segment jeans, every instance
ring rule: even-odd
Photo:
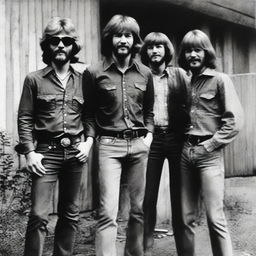
[[[125,254],[127,256],[143,256],[143,202],[145,186],[145,180],[146,166],[149,148],[144,143],[142,138],[126,139],[122,139],[106,136],[101,136],[97,141],[97,148],[99,167],[99,184],[100,196],[99,217],[96,234],[96,256],[116,256],[116,251],[117,221],[116,223],[119,203],[120,181],[122,172],[126,173],[127,182],[131,206],[129,217],[126,237]]]
[[[212,152],[207,152],[202,145],[193,146],[186,142],[183,149],[181,161],[181,186],[182,214],[183,225],[182,234],[182,242],[183,248],[179,255],[182,256],[195,256],[195,244],[194,237],[195,235],[194,224],[196,217],[198,201],[200,196],[200,191],[205,206],[207,221],[210,237],[213,256],[232,256],[232,245],[223,208],[224,192],[224,170],[223,149],[217,149]]]
[[[64,149],[59,146],[52,148],[45,144],[39,144],[36,151],[44,155],[42,163],[46,169],[46,174],[41,177],[34,175],[32,177],[31,202],[32,206],[28,222],[25,239],[25,247],[24,256],[41,256],[43,252],[44,241],[47,231],[48,216],[53,195],[53,190],[58,179],[59,182],[58,215],[58,220],[55,229],[53,256],[71,256],[73,251],[73,247],[75,240],[75,234],[77,229],[79,216],[79,197],[81,177],[84,164],[81,163],[74,157],[79,151],[73,148],[69,149]]]
[[[172,223],[177,247],[179,240],[178,238],[180,229],[181,218],[180,203],[180,159],[183,141],[180,137],[175,134],[171,132],[161,132],[159,133],[154,133],[153,141],[151,145],[148,160],[146,178],[146,188],[144,202],[144,250],[146,251],[152,248],[154,241],[153,236],[154,230],[156,223],[156,215],[157,213],[156,208],[160,182],[164,160],[167,158],[169,166],[170,188],[171,201],[172,215]]]

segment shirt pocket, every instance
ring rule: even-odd
[[[84,101],[83,97],[79,96],[73,96],[72,101],[72,105],[71,105],[73,110],[79,113],[81,112],[83,107]]]
[[[200,99],[200,101],[204,109],[206,109],[211,112],[216,110],[218,107],[216,96],[216,92],[208,92],[204,93],[201,93],[199,97]]]
[[[40,110],[47,111],[51,111],[56,109],[56,95],[38,95],[37,98],[37,103]]]
[[[146,84],[141,82],[135,82],[134,84],[135,88],[139,89],[139,90],[144,92],[145,90],[146,92]]]

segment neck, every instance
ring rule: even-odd
[[[153,74],[160,75],[162,75],[165,69],[166,69],[166,65],[163,61],[163,63],[159,65],[154,65],[153,63],[149,63],[149,66]]]
[[[56,73],[59,74],[64,74],[68,72],[70,68],[70,63],[69,61],[63,65],[56,65],[56,63],[52,62],[52,66]]]
[[[116,55],[112,54],[112,57],[114,60],[118,69],[122,72],[125,72],[129,66],[131,58],[131,57],[130,53],[128,56],[121,58],[123,57],[117,57]]]
[[[205,71],[206,67],[202,67],[201,69],[191,69],[192,75],[193,77],[197,76],[201,74]]]

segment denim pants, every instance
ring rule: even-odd
[[[31,202],[32,206],[28,222],[25,239],[25,247],[24,256],[41,256],[43,252],[44,241],[47,233],[48,214],[50,210],[50,206],[52,202],[54,188],[57,180],[59,181],[58,216],[58,220],[55,229],[53,256],[71,256],[73,251],[73,247],[75,239],[75,234],[77,229],[79,216],[79,197],[81,176],[84,165],[74,157],[79,151],[73,148],[69,149],[64,149],[59,146],[52,148],[45,144],[39,144],[36,151],[44,155],[42,163],[46,169],[46,174],[41,177],[34,175],[32,177]]]
[[[182,242],[183,248],[179,255],[182,256],[195,256],[195,244],[194,237],[195,235],[194,224],[196,217],[198,202],[201,192],[201,194],[206,211],[207,223],[208,225],[213,256],[232,256],[232,245],[223,208],[224,192],[224,172],[223,149],[217,149],[212,152],[207,152],[202,145],[193,146],[187,142],[186,142],[183,149],[181,160],[181,189],[182,211],[183,226],[182,233]]]
[[[126,139],[122,139],[106,136],[100,136],[97,141],[97,148],[99,167],[99,184],[100,196],[99,217],[96,235],[96,256],[116,256],[116,250],[117,222],[116,223],[119,203],[120,181],[122,172],[126,173],[129,194],[131,207],[130,211],[126,236],[125,256],[143,256],[143,202],[145,186],[145,180],[146,166],[149,148],[144,143],[142,138]]]
[[[148,160],[146,178],[146,186],[144,202],[144,250],[152,249],[154,241],[153,236],[154,230],[156,223],[156,217],[157,213],[156,209],[159,189],[160,182],[164,160],[168,158],[169,170],[170,186],[170,190],[172,214],[172,223],[177,246],[179,241],[178,239],[180,228],[181,221],[180,202],[180,159],[183,142],[182,138],[172,132],[161,132],[157,133],[154,133],[153,141],[150,150]]]

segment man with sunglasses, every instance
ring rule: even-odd
[[[79,215],[79,192],[81,177],[93,140],[90,133],[92,123],[85,116],[83,109],[85,109],[81,74],[75,71],[69,64],[77,62],[78,58],[75,56],[81,49],[74,26],[70,19],[62,19],[57,17],[52,19],[46,27],[40,43],[43,53],[43,61],[47,64],[45,68],[31,73],[26,76],[18,112],[18,121],[19,143],[16,147],[17,152],[25,155],[28,169],[32,175],[32,182],[31,199],[32,207],[29,218],[25,239],[25,256],[42,256],[44,241],[47,231],[48,216],[53,195],[53,190],[58,179],[59,184],[58,213],[58,221],[55,229],[54,248],[53,255],[64,256],[72,255]]]

